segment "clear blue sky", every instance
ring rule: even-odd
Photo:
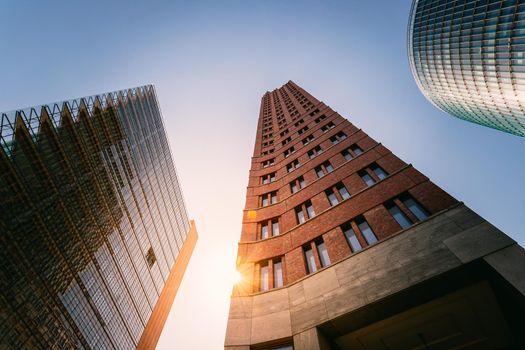
[[[159,345],[159,349],[211,349],[222,349],[230,289],[228,273],[233,270],[249,168],[261,95],[291,79],[322,100],[429,177],[437,184],[519,242],[525,245],[525,139],[455,119],[436,109],[420,93],[410,74],[406,52],[406,30],[410,0],[356,1],[284,1],[280,0],[240,1],[48,1],[0,0],[0,111],[150,83],[155,83],[191,217],[196,219],[200,239]]]

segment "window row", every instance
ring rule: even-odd
[[[372,245],[378,242],[378,237],[366,219],[361,215],[339,226],[349,247],[352,253],[360,252],[364,247]],[[407,193],[404,194],[389,201],[384,204],[393,218],[398,222],[402,229],[411,226],[415,221],[407,216],[412,214],[414,218],[419,221],[425,220],[429,215],[425,208]],[[302,246],[302,250],[306,273],[310,274],[330,265],[331,261],[328,250],[322,237],[319,237]],[[284,276],[282,262],[284,258],[280,257],[260,262],[260,279],[259,290],[264,291],[274,288],[278,288],[283,286]],[[278,220],[273,219],[265,223],[262,229],[264,235],[269,235],[270,225],[272,231],[277,231],[275,235],[279,235]],[[308,207],[308,203],[304,203],[298,211],[303,211]],[[315,215],[312,208],[312,214],[308,214],[308,208],[305,215]]]

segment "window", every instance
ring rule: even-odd
[[[322,268],[330,265],[331,263],[326,247],[321,237],[315,241],[308,244],[303,247],[303,251],[306,263],[307,271],[309,274],[317,271],[317,265],[316,265],[313,246],[315,245],[317,251],[320,264]]]
[[[315,119],[315,123],[317,124],[326,119],[326,117],[324,114]]]
[[[282,137],[286,135],[286,133],[287,135],[289,131],[290,130],[286,129],[280,133],[281,138]]]
[[[260,238],[261,240],[266,239],[270,237],[276,236],[280,234],[279,220],[278,218],[274,218],[269,220],[265,220],[259,223],[260,227]]]
[[[273,275],[274,288],[278,288],[283,287],[283,283],[284,281],[283,276],[283,272],[282,263],[281,259],[277,259],[273,261]]]
[[[339,203],[339,201],[337,197],[333,191],[332,189],[326,189],[325,192],[330,203],[333,206]]]
[[[331,141],[333,145],[335,145],[340,142],[344,140],[347,136],[344,132],[340,131],[335,135],[331,137],[330,136],[330,141]]]
[[[314,158],[323,152],[323,151],[320,146],[317,146],[315,147],[309,151],[307,153],[310,159],[312,159]]]
[[[153,266],[156,261],[156,257],[154,252],[152,248],[153,247],[150,247],[147,252],[146,255],[146,260],[150,268]]]
[[[271,159],[269,159],[261,163],[263,169],[264,168],[265,168],[274,164],[274,160],[276,159],[273,158]]]
[[[360,251],[362,248],[361,244],[358,239],[350,223],[347,223],[341,227],[342,230],[349,245],[353,253]]]
[[[324,267],[329,266],[331,263],[326,247],[323,241],[322,240],[317,242],[316,243],[316,244],[319,255],[321,266]]]
[[[320,111],[318,108],[316,109],[308,115],[312,116],[319,112]]]
[[[295,193],[301,189],[305,186],[305,182],[303,176],[300,176],[295,180],[290,183],[291,192],[294,193]]]
[[[329,161],[325,161],[320,165],[316,167],[315,166],[315,171],[318,177],[320,178],[332,171],[333,171],[333,167],[330,163]]]
[[[409,195],[405,194],[401,196],[401,200],[403,203],[412,213],[418,220],[425,220],[429,215],[428,211],[426,210]]]
[[[301,135],[308,130],[308,126],[304,126],[304,127],[299,130],[298,129],[298,134]]]
[[[365,171],[367,170],[363,170],[359,172],[359,176],[361,177],[363,181],[367,186],[373,186],[371,185],[375,184],[375,180]]]
[[[285,159],[287,157],[294,152],[295,152],[295,150],[293,146],[288,149],[284,151],[284,155]]]
[[[286,139],[282,141],[282,144],[283,146],[290,142],[291,142],[291,137],[287,137]]]
[[[276,177],[275,172],[261,176],[261,180],[262,184],[267,184],[276,180]]]
[[[261,265],[260,268],[260,291],[265,291],[269,290],[269,267],[267,263],[264,264],[266,265]]]
[[[357,221],[357,223],[358,227],[366,241],[368,245],[374,244],[378,241],[375,235],[375,234],[367,222],[367,221],[362,218]]]
[[[302,140],[303,145],[305,146],[313,140],[314,140],[315,137],[312,135],[310,135],[308,136]]]
[[[353,145],[352,145],[346,150],[344,150],[341,154],[344,156],[345,160],[349,161],[353,159],[355,157],[363,153],[362,149],[358,146],[355,144]]]
[[[264,151],[260,154],[263,156],[270,154],[274,152],[274,149],[270,149],[265,151]]]
[[[401,227],[403,229],[410,227],[413,223],[397,205],[392,202],[391,202],[386,205],[387,209],[389,212],[398,223]]]
[[[297,127],[305,122],[304,121],[303,119],[302,119],[298,121],[293,125],[296,127]]]
[[[313,252],[311,245],[303,248],[304,256],[306,261],[307,269],[307,273],[313,273],[317,271],[317,269]]]
[[[273,191],[273,192],[266,193],[260,196],[260,205],[263,207],[268,206],[268,205],[277,203],[277,191]]]
[[[370,167],[370,168],[380,180],[382,180],[388,176],[388,173],[379,166],[377,164],[373,163]]]
[[[350,195],[345,186],[340,182],[331,188],[325,190],[325,192],[330,203],[333,206],[339,203],[341,201],[339,200],[344,200],[349,199]],[[338,193],[339,197],[337,195]]]
[[[327,124],[321,127],[321,130],[324,132],[326,132],[335,127],[335,124],[332,122],[328,122]]]
[[[315,213],[312,205],[310,200],[308,200],[301,205],[295,208],[297,223],[300,224],[304,223],[307,220],[315,216]]]
[[[287,167],[287,172],[289,173],[293,171],[299,167],[300,165],[299,161],[300,160],[296,159],[294,160],[288,164],[287,163],[286,169]]]

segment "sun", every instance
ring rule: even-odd
[[[232,275],[232,281],[234,285],[235,285],[241,282],[243,278],[242,274],[237,270],[234,270],[233,274]]]

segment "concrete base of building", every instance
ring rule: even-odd
[[[232,296],[225,345],[228,350],[272,349],[279,344],[293,344],[295,350],[318,349],[442,349],[457,348],[480,349],[521,349],[525,347],[522,316],[525,312],[525,251],[510,238],[461,203],[349,257],[283,288],[248,296]]]
[[[198,238],[198,234],[196,228],[195,223],[192,219],[190,230],[173,267],[169,274],[168,278],[150,317],[143,333],[137,346],[137,350],[151,350],[155,349],[177,292],[180,285]]]

